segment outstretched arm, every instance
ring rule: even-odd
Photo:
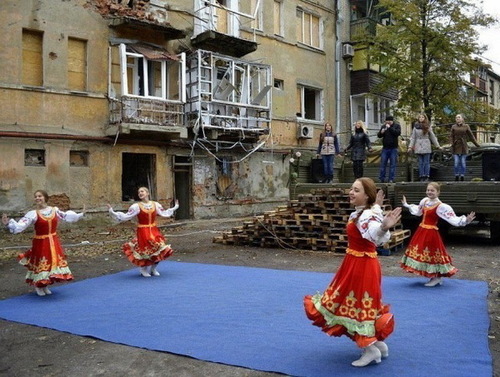
[[[442,202],[437,209],[437,215],[446,221],[450,224],[454,226],[465,226],[475,219],[475,212],[472,212],[467,215],[457,216],[451,206]]]
[[[8,219],[5,213],[2,217],[2,222],[6,225],[10,232],[14,234],[19,233],[23,231],[36,221],[37,217],[36,211],[32,210],[22,217],[19,221],[15,221],[14,219]],[[4,222],[4,218],[8,220],[6,224]]]
[[[161,204],[157,203],[156,202],[157,214],[158,214],[163,217],[169,217],[173,216],[174,212],[179,208],[179,201],[175,199],[175,203],[174,207],[166,209],[163,208]]]
[[[109,214],[116,220],[120,222],[126,221],[130,220],[136,216],[140,211],[139,207],[137,203],[135,203],[131,205],[126,213],[120,212],[119,211],[115,212],[109,203],[108,206]]]
[[[56,206],[56,213],[59,219],[63,220],[63,221],[71,223],[76,222],[79,220],[84,216],[85,212],[85,205],[81,213],[77,213],[74,211],[70,210],[66,211],[63,211],[59,210]]]

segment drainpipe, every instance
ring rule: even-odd
[[[341,109],[341,85],[340,81],[341,59],[342,44],[340,38],[341,25],[343,21],[342,17],[340,13],[340,0],[334,0],[335,12],[335,34],[336,38],[335,43],[335,67],[336,89],[336,133],[339,134],[340,133],[341,123],[340,113]]]

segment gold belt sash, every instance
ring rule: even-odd
[[[346,253],[354,256],[359,257],[367,256],[371,258],[375,258],[377,257],[377,253],[376,251],[372,252],[359,251],[348,248],[346,249]]]
[[[54,233],[50,233],[46,235],[37,235],[33,238],[38,239],[43,239],[51,237],[56,235],[55,231]]]
[[[141,228],[148,227],[152,227],[156,226],[156,223],[151,223],[153,224],[139,224],[138,227]]]
[[[426,229],[433,229],[438,230],[438,227],[433,225],[421,224],[419,226]]]

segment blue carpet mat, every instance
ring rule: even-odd
[[[333,274],[173,262],[160,263],[161,277],[142,278],[136,269],[54,287],[52,296],[38,297],[33,293],[0,301],[0,318],[132,346],[190,356],[197,359],[297,376],[374,376],[379,377],[390,376],[491,377],[492,361],[488,346],[487,286],[485,282],[446,279],[443,286],[432,289],[421,286],[425,279],[385,277],[383,281],[384,298],[391,306],[396,318],[396,330],[387,341],[391,355],[380,364],[356,369],[349,364],[359,356],[359,349],[347,338],[330,338],[306,318],[302,304],[303,296],[324,290]]]

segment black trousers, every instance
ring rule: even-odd
[[[356,179],[359,178],[363,177],[363,165],[364,161],[362,160],[357,160],[353,161],[353,169],[354,175]]]

